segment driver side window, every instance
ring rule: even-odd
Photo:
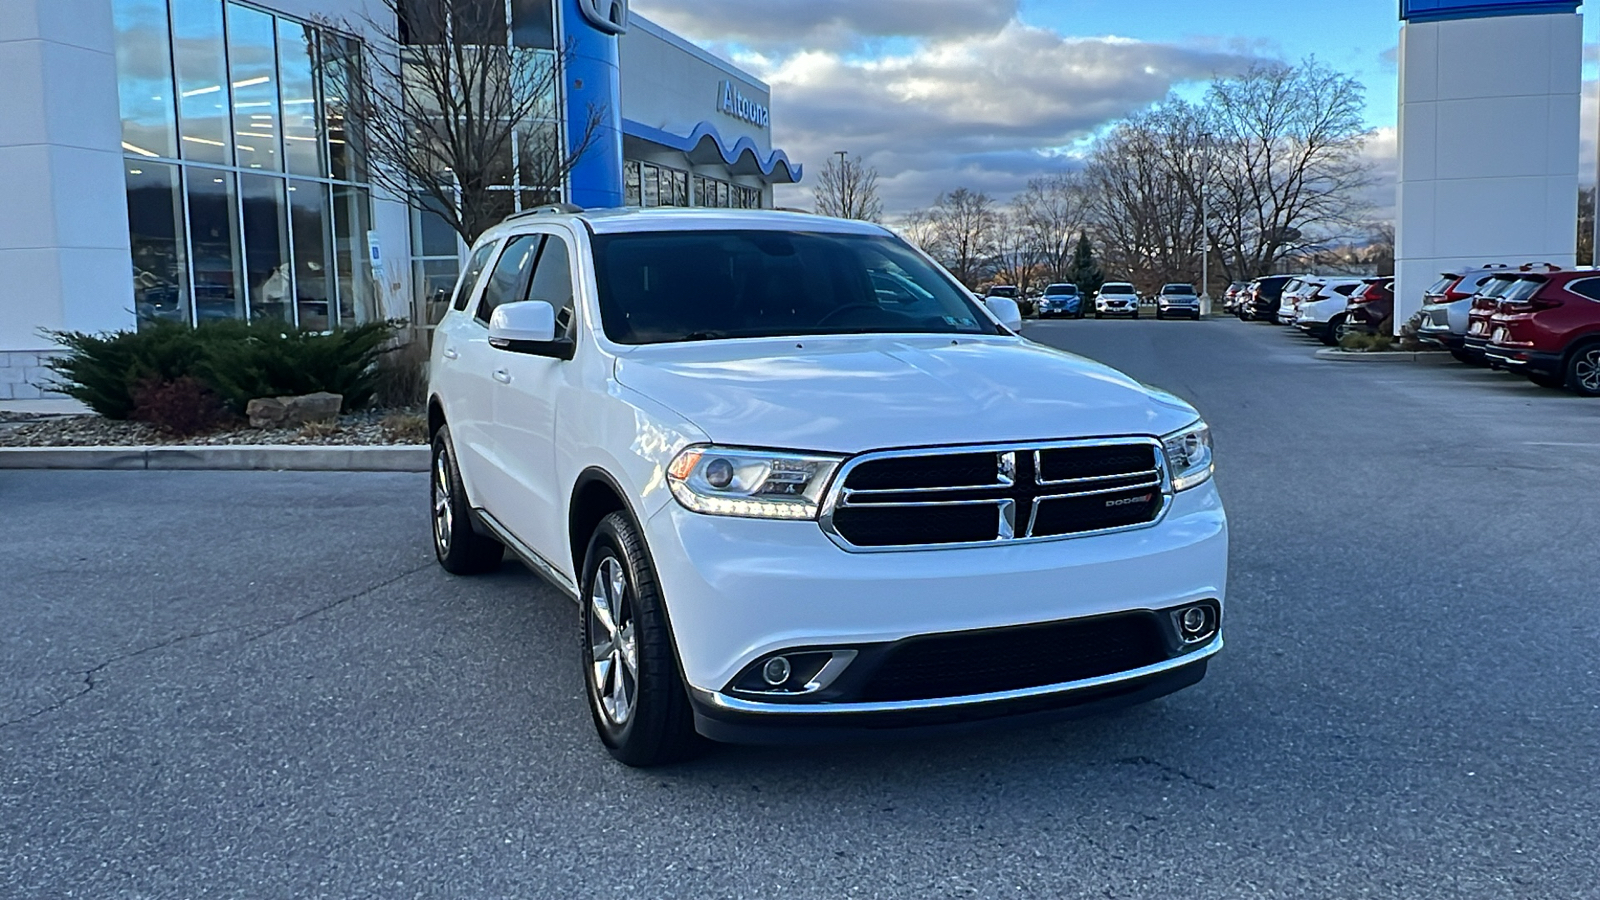
[[[526,284],[525,277],[537,256],[542,235],[524,235],[511,239],[490,275],[474,317],[486,324],[490,321],[494,309],[501,304],[524,299],[523,289]]]

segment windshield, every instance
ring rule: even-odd
[[[1015,298],[1018,292],[1016,286],[997,286],[989,288],[988,296],[992,296],[1010,298]]]
[[[1524,301],[1536,294],[1544,282],[1540,280],[1525,279],[1514,282],[1514,286],[1500,295],[1502,300],[1513,303]]]
[[[640,344],[733,338],[865,333],[995,334],[1003,332],[979,311],[972,297],[899,239],[887,236],[752,230],[626,233],[594,236],[593,245],[601,319],[607,337],[620,344]]]
[[[1497,277],[1488,282],[1477,294],[1478,298],[1491,299],[1501,297],[1514,285],[1518,283],[1517,279],[1511,278]]]
[[[1444,275],[1428,289],[1425,293],[1432,294],[1442,294],[1455,282],[1459,280],[1460,276],[1452,275]]]
[[[1073,285],[1050,285],[1045,292],[1045,296],[1072,296],[1078,293],[1077,287]]]
[[[1128,283],[1111,283],[1103,286],[1101,292],[1103,294],[1125,295],[1134,294],[1135,291],[1132,285]]]
[[[1166,295],[1190,295],[1195,293],[1194,287],[1187,285],[1178,285],[1168,285],[1164,287],[1162,293]]]

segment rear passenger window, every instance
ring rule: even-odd
[[[1569,284],[1568,289],[1580,295],[1590,299],[1600,301],[1600,278],[1585,278]]]
[[[471,257],[459,283],[453,302],[454,309],[458,311],[465,310],[484,271],[491,261],[498,242],[491,242],[479,248]]]
[[[514,238],[509,242],[490,276],[475,315],[479,319],[486,323],[490,321],[494,309],[503,303],[513,302],[523,299],[521,291],[526,283],[525,278],[537,255],[542,235],[525,235]]]

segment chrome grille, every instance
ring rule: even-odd
[[[880,551],[927,547],[968,546],[1066,538],[1148,526],[1161,518],[1170,496],[1166,465],[1158,442],[1146,437],[969,448],[885,452],[859,456],[844,466],[824,506],[821,525],[836,542],[853,551]]]

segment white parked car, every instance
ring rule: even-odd
[[[1015,302],[996,298],[985,308],[924,254],[877,225],[772,211],[638,210],[521,214],[480,238],[434,341],[428,417],[433,436],[432,517],[436,556],[447,571],[467,575],[497,568],[506,548],[578,602],[587,702],[601,740],[624,763],[647,766],[687,755],[703,736],[730,741],[779,741],[1064,709],[1083,711],[1148,700],[1197,682],[1222,644],[1228,541],[1206,425],[1189,405],[1102,365],[1019,338]]]
[[[1110,282],[1103,284],[1095,299],[1095,317],[1099,319],[1108,316],[1128,316],[1135,319],[1139,318],[1141,298],[1136,289],[1131,283],[1121,282]]]
[[[1298,319],[1300,302],[1313,294],[1323,285],[1324,279],[1319,276],[1304,276],[1287,284],[1281,294],[1277,315],[1277,323],[1281,325],[1291,325]]]
[[[1294,325],[1301,331],[1330,345],[1337,344],[1338,330],[1345,317],[1352,293],[1363,287],[1364,279],[1339,277],[1326,279],[1309,292],[1301,292],[1298,296]]]

